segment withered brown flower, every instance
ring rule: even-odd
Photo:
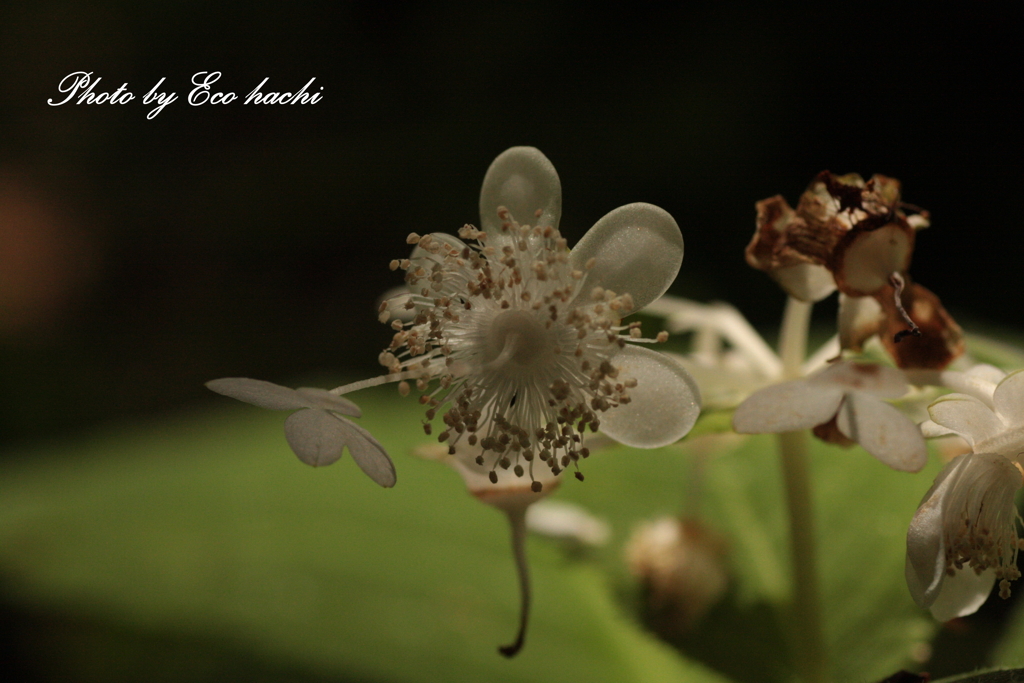
[[[757,202],[757,230],[746,250],[747,263],[770,274],[791,297],[810,302],[820,301],[838,289],[840,293],[839,335],[843,350],[860,351],[864,341],[877,333],[899,366],[905,368],[943,368],[964,351],[962,331],[934,294],[909,280],[908,272],[917,232],[931,223],[928,212],[901,201],[899,180],[876,174],[866,181],[856,174],[839,176],[824,170],[814,179],[793,210],[781,195]]]

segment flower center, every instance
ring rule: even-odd
[[[511,470],[517,478],[529,475],[534,492],[542,487],[532,473],[538,462],[556,475],[589,455],[582,434],[600,428],[599,414],[629,402],[636,380],[620,376],[613,358],[628,339],[640,341],[639,322],[623,326],[619,319],[634,309],[630,294],[613,292],[586,282],[594,260],[574,267],[566,242],[552,226],[520,226],[505,209],[498,209],[503,222],[500,233],[490,237],[469,225],[458,232],[464,242],[446,235],[410,235],[408,243],[418,245],[410,259],[392,261],[392,270],[404,269],[410,292],[402,304],[408,319],[390,321],[396,335],[380,359],[405,395],[412,389],[404,379],[414,380],[427,410],[424,432],[432,434],[432,421],[440,415],[445,425],[437,437],[454,454],[458,443],[482,449],[475,459],[478,466],[489,465],[491,482],[498,482],[497,470]],[[386,302],[380,309],[382,322],[388,322],[392,314]]]
[[[990,569],[994,571],[999,587],[1000,598],[1009,598],[1011,582],[1022,576],[1016,565],[1017,554],[1023,544],[1016,531],[1020,518],[1014,503],[1015,492],[1023,485],[1020,464],[995,453],[977,453],[967,457],[984,460],[986,465],[964,470],[963,479],[957,483],[948,507],[953,513],[946,521],[945,537],[947,574],[952,575],[967,565],[977,574]]]
[[[550,353],[552,346],[549,334],[533,315],[526,311],[509,310],[499,313],[491,322],[484,345],[484,363],[498,372],[505,368],[513,372],[535,367],[542,363],[545,355]]]

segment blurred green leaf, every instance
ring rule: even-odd
[[[0,572],[9,600],[24,608],[54,609],[169,639],[209,640],[293,673],[361,680],[426,682],[533,681],[724,681],[701,665],[687,661],[639,627],[616,602],[605,574],[591,562],[568,560],[557,546],[532,538],[530,542],[535,588],[535,609],[525,651],[510,661],[499,656],[496,647],[512,639],[517,621],[518,597],[504,517],[468,496],[459,477],[443,466],[404,456],[421,440],[419,406],[382,390],[361,393],[362,424],[379,435],[398,463],[398,487],[386,491],[371,483],[348,458],[323,472],[299,465],[283,440],[283,415],[245,407],[95,435],[76,443],[52,444],[22,452],[2,464],[3,495],[0,499]],[[111,651],[105,663],[103,653],[90,653],[95,680],[114,680],[123,667],[121,653]],[[619,500],[622,492],[614,470],[579,488],[603,489]],[[635,498],[625,507],[633,517],[648,513],[650,500]],[[131,671],[121,680],[138,680],[145,672]]]
[[[1019,601],[1005,628],[1003,634],[993,653],[992,662],[998,665],[1008,667],[1019,667],[1024,666],[1024,604]],[[1023,590],[1018,585],[1014,590]]]
[[[648,454],[628,450],[603,456],[588,469],[588,483],[566,493],[603,512],[615,509],[615,501],[648,500],[650,511],[670,513],[683,504],[684,463],[694,466],[687,488],[700,492],[698,500],[689,500],[705,522],[729,538],[735,585],[726,603],[715,610],[694,634],[672,639],[680,649],[743,681],[789,681],[794,673],[786,652],[784,605],[790,592],[785,503],[775,441],[773,436],[710,435],[675,446],[679,456],[673,457],[670,449]],[[937,457],[920,474],[895,473],[858,448],[844,450],[812,439],[811,458],[826,638],[835,681],[875,681],[913,661],[913,653],[931,639],[938,625],[912,602],[904,581],[905,532],[918,503],[940,467]],[[590,487],[590,482],[616,481],[614,499],[605,486]],[[703,486],[693,487],[694,477],[702,478]],[[630,472],[635,469],[647,469],[647,476]]]
[[[75,443],[46,445],[5,460],[0,505],[0,575],[16,604],[64,610],[151,634],[209,640],[312,675],[387,681],[660,681],[722,681],[712,668],[742,681],[784,681],[792,677],[785,634],[789,568],[784,501],[774,438],[710,434],[650,453],[616,446],[596,450],[586,464],[587,483],[568,480],[558,496],[580,503],[610,523],[615,535],[607,550],[570,560],[557,545],[535,538],[530,541],[536,605],[527,646],[518,658],[506,662],[495,650],[514,636],[518,601],[504,518],[468,496],[459,478],[445,467],[406,455],[422,441],[419,406],[384,389],[361,393],[362,424],[378,435],[394,456],[400,477],[394,490],[379,489],[346,458],[323,472],[299,465],[283,442],[283,415],[242,407],[96,435]],[[930,640],[937,626],[910,599],[902,578],[906,527],[939,464],[916,476],[891,471],[859,449],[843,450],[814,441],[811,451],[827,641],[836,681],[875,681],[911,662],[913,649]],[[681,657],[630,618],[638,601],[619,549],[639,521],[684,510],[729,538],[733,589],[693,633],[670,638]]]

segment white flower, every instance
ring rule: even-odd
[[[1021,521],[1013,500],[1024,481],[1024,370],[1000,377],[1001,372],[986,365],[965,373],[944,373],[972,394],[956,393],[941,397],[928,408],[932,420],[921,426],[928,436],[958,434],[968,441],[973,452],[954,459],[942,471],[920,505],[908,531],[906,577],[911,594],[920,606],[930,609],[937,619],[944,620],[973,613],[985,600],[998,579],[1001,597],[1009,597],[1010,582],[1021,576],[1015,565],[1021,544],[1016,527]]]
[[[899,398],[908,392],[908,386],[901,371],[885,366],[846,361],[836,363],[808,377],[770,386],[754,393],[736,409],[732,422],[738,433],[778,433],[812,428],[821,439],[841,443],[846,439],[859,444],[869,453],[895,470],[915,472],[920,470],[927,461],[927,450],[919,429],[896,408],[882,400]]]
[[[395,469],[384,448],[367,430],[340,416],[361,417],[359,407],[347,399],[322,389],[312,388],[289,389],[266,381],[244,378],[224,378],[208,382],[206,386],[216,392],[261,407],[274,410],[298,410],[285,421],[285,435],[290,446],[301,461],[314,467],[332,464],[341,457],[343,448],[347,447],[358,466],[374,481],[384,487],[394,486],[396,479]]]
[[[637,324],[623,326],[620,319],[660,297],[676,277],[683,255],[683,240],[676,222],[663,209],[640,203],[621,207],[604,216],[571,251],[557,229],[561,212],[560,180],[547,157],[532,147],[515,147],[498,156],[485,175],[480,201],[482,231],[466,225],[457,238],[446,234],[410,235],[409,242],[417,245],[409,259],[392,261],[392,268],[405,270],[409,291],[402,305],[414,314],[412,321],[394,320],[395,338],[379,360],[390,372],[385,381],[415,380],[429,422],[440,414],[445,424],[437,439],[454,449],[460,443],[477,449],[476,464],[496,483],[499,470],[512,469],[516,477],[529,477],[533,491],[542,489],[538,468],[558,474],[589,455],[581,440],[586,429],[599,430],[625,445],[652,449],[674,442],[691,430],[699,412],[699,390],[688,372],[661,354],[625,343],[642,340]],[[388,303],[381,305],[381,319],[391,319]],[[342,393],[364,386],[359,383],[336,390]]]

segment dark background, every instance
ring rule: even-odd
[[[765,9],[758,3],[687,3],[668,9],[557,1],[524,5],[347,3],[232,5],[113,1],[9,3],[0,6],[0,380],[5,397],[0,442],[11,443],[216,399],[201,387],[210,378],[239,374],[292,384],[302,378],[351,378],[377,372],[376,355],[390,335],[375,319],[375,299],[400,280],[386,265],[407,253],[407,232],[453,231],[477,217],[478,190],[488,163],[507,146],[537,145],[557,166],[564,190],[563,231],[573,244],[601,215],[622,204],[643,200],[666,208],[682,226],[687,252],[674,293],[699,300],[728,299],[764,329],[777,325],[783,296],[765,275],[747,269],[741,252],[753,232],[754,201],[782,192],[792,203],[817,171],[883,173],[903,180],[905,200],[931,210],[934,226],[920,236],[911,274],[938,293],[961,322],[1019,326],[1021,153],[1021,4],[961,4],[958,10],[851,3]],[[80,69],[102,78],[97,92],[126,83],[137,99],[126,105],[46,105],[64,76]],[[296,90],[314,76],[324,100],[309,106],[242,106],[240,99],[267,76],[266,90]],[[232,105],[190,107],[185,100],[197,71],[222,71],[216,86],[241,95]],[[140,99],[161,77],[179,98],[152,121]]]

